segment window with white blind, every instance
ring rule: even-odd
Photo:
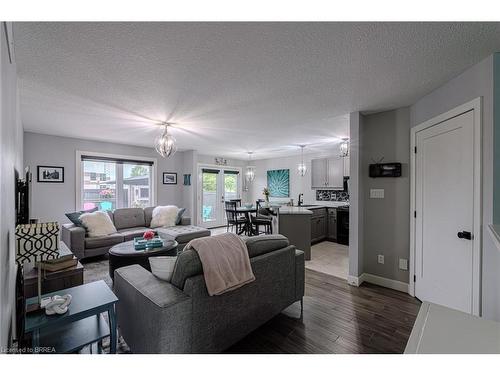
[[[155,171],[156,159],[148,158],[138,158],[78,151],[77,156],[77,181],[79,188],[77,192],[77,208],[86,210],[94,208],[101,210],[113,210],[117,208],[142,207],[142,208],[155,205]]]

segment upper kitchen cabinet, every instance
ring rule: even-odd
[[[328,171],[328,176],[327,187],[332,189],[336,189],[343,190],[344,165],[343,158],[339,157],[335,157],[327,159]]]
[[[311,188],[325,188],[327,184],[327,159],[312,159],[311,162]]]
[[[314,189],[336,189],[343,190],[344,162],[342,158],[338,157],[334,157],[330,158],[314,159],[311,162],[311,187]]]
[[[343,158],[344,168],[344,176],[349,177],[350,175],[350,160],[349,156]]]

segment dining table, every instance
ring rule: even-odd
[[[257,213],[257,208],[255,204],[251,206],[241,206],[236,208],[236,212],[245,215],[246,220],[245,224],[238,234],[239,235],[245,232],[248,236],[252,236],[257,234],[252,227],[251,219],[250,214],[253,213]],[[268,208],[272,211],[277,211],[280,206],[272,204],[266,204],[264,203],[260,205],[260,208]]]

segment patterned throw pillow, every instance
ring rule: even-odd
[[[80,216],[85,213],[91,213],[96,211],[99,209],[97,207],[87,210],[83,210],[70,213],[66,213],[65,215],[71,222],[77,226],[82,227],[84,227],[80,219]]]

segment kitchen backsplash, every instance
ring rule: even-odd
[[[326,190],[316,190],[316,200],[319,201],[347,201],[349,200],[349,196],[348,192],[344,191]]]

